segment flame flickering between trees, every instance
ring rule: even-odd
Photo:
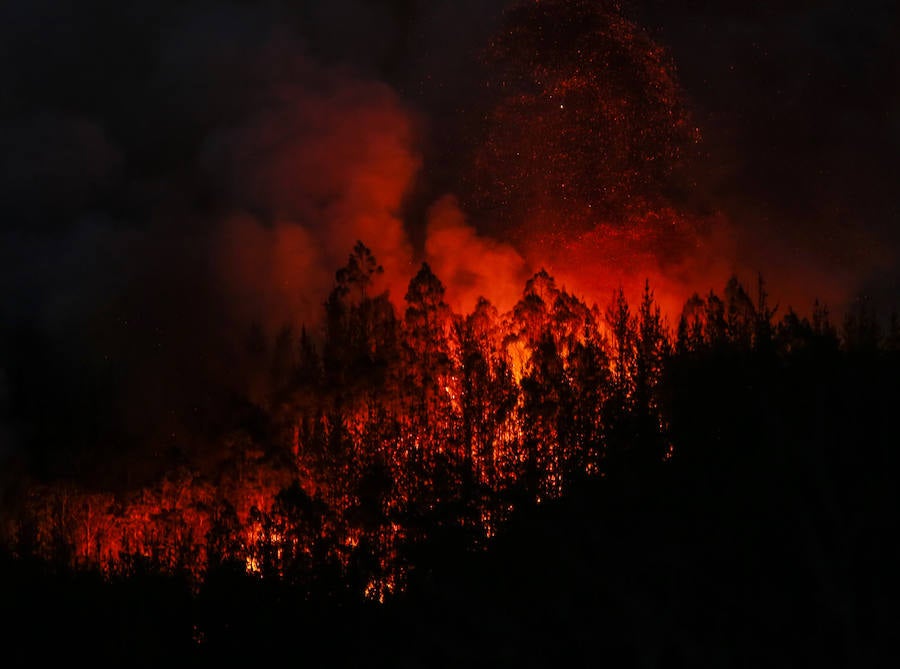
[[[663,381],[666,364],[676,352],[726,344],[750,350],[770,342],[771,311],[754,304],[735,280],[727,286],[725,302],[711,296],[687,307],[675,338],[648,284],[636,309],[619,290],[603,311],[560,288],[546,270],[531,276],[514,308],[502,313],[483,297],[469,314],[458,314],[446,304],[444,286],[426,262],[409,283],[403,314],[397,314],[386,293],[372,290],[383,269],[365,244],[357,243],[325,303],[320,335],[285,331],[268,353],[272,388],[265,407],[268,439],[239,430],[223,446],[224,456],[212,472],[185,465],[172,470],[156,484],[125,494],[95,492],[64,484],[32,486],[16,515],[6,518],[5,539],[16,550],[117,576],[145,564],[169,573],[187,573],[199,583],[210,566],[235,562],[256,576],[305,582],[330,565],[348,574],[362,574],[365,595],[379,601],[402,588],[406,553],[441,528],[464,532],[476,546],[485,544],[516,506],[559,497],[574,481],[603,476],[630,461],[661,465],[678,455],[668,436]]]
[[[16,552],[117,577],[147,566],[202,581],[211,568],[234,563],[254,576],[306,583],[325,570],[338,570],[368,598],[381,601],[402,589],[411,554],[438,531],[463,533],[475,547],[489,541],[518,506],[560,497],[576,482],[633,466],[661,467],[680,455],[669,436],[671,393],[665,373],[673,358],[725,347],[744,352],[839,346],[824,307],[815,307],[810,322],[789,310],[779,323],[761,281],[755,299],[732,277],[722,297],[693,291],[745,270],[727,216],[691,200],[701,131],[692,122],[668,54],[612,2],[514,2],[483,54],[485,78],[476,126],[461,142],[454,192],[429,192],[416,244],[403,214],[427,167],[422,148],[427,123],[390,86],[271,49],[258,67],[279,65],[292,76],[265,83],[261,107],[214,128],[198,153],[200,180],[219,199],[184,250],[146,256],[154,292],[171,296],[159,308],[164,324],[185,313],[189,324],[202,322],[201,344],[170,360],[158,340],[129,374],[129,391],[142,401],[164,358],[181,381],[183,360],[207,372],[199,386],[237,377],[248,419],[216,441],[214,462],[158,455],[165,473],[151,483],[113,492],[67,482],[21,482],[23,495],[3,519],[2,538]],[[160,259],[186,265],[188,281],[159,276]],[[139,298],[113,320],[127,330],[129,313],[154,312]],[[249,321],[257,324],[243,349],[233,344]],[[870,337],[868,322],[860,315],[860,338]],[[846,285],[821,298],[846,297]],[[146,327],[142,334],[154,339],[163,328]],[[179,210],[171,228],[191,218]],[[161,410],[147,422],[164,424]]]

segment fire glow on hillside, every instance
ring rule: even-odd
[[[94,492],[63,484],[32,487],[17,516],[5,525],[6,541],[20,550],[113,574],[127,574],[138,563],[201,580],[209,565],[237,561],[251,574],[305,582],[326,565],[366,573],[365,595],[380,600],[401,586],[405,565],[399,556],[438,528],[455,528],[482,545],[517,505],[557,498],[575,481],[602,476],[628,462],[664,463],[675,454],[668,437],[662,385],[664,366],[677,349],[683,353],[728,345],[747,351],[769,345],[772,325],[764,301],[756,305],[735,280],[727,285],[725,302],[713,296],[691,303],[674,335],[647,285],[637,309],[632,310],[621,290],[603,311],[561,289],[545,270],[531,276],[514,308],[503,313],[482,298],[471,313],[457,314],[446,304],[444,286],[426,263],[409,283],[404,312],[398,316],[385,292],[373,292],[373,283],[383,270],[366,246],[358,242],[324,306],[324,336],[320,347],[307,334],[284,331],[265,361],[271,370],[267,438],[241,431],[222,444],[219,462],[210,472],[180,465],[156,484],[124,495]],[[821,320],[809,337],[827,339],[827,321]]]
[[[379,601],[402,587],[408,550],[438,529],[452,528],[483,544],[518,505],[560,497],[573,483],[635,460],[662,464],[678,454],[667,433],[664,368],[672,356],[730,345],[746,352],[775,344],[775,324],[762,282],[752,298],[733,277],[722,296],[693,294],[697,286],[720,285],[741,268],[724,214],[687,205],[700,135],[689,115],[669,55],[612,2],[549,0],[515,3],[484,52],[484,109],[466,146],[456,191],[437,193],[427,204],[420,250],[411,240],[402,213],[423,169],[422,141],[428,126],[388,85],[273,48],[260,59],[272,71],[259,112],[217,126],[198,151],[204,188],[217,199],[200,230],[188,226],[184,248],[165,258],[190,256],[188,277],[202,276],[213,288],[198,314],[222,302],[231,333],[252,330],[252,342],[233,357],[192,355],[240,388],[253,419],[217,439],[213,457],[172,459],[156,482],[116,493],[61,481],[29,484],[2,526],[2,537],[13,550],[112,575],[127,574],[140,563],[202,580],[210,565],[233,563],[254,575],[304,582],[326,567],[365,575],[364,595]],[[817,307],[811,320],[796,324],[811,347],[834,339],[825,308]],[[155,356],[141,361],[141,378],[155,374]],[[182,279],[165,277],[169,292],[177,299]],[[282,70],[296,74],[297,82],[279,81]],[[194,244],[211,260],[197,264]],[[180,210],[170,228],[190,217]],[[211,318],[205,333],[218,342]]]

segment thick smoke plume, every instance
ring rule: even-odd
[[[392,294],[401,295],[411,274],[412,251],[399,213],[419,166],[412,118],[389,89],[381,84],[344,79],[325,82],[325,91],[293,87],[278,92],[278,103],[239,127],[218,133],[203,157],[235,210],[219,226],[216,241],[217,269],[246,320],[255,319],[275,328],[283,324],[316,323],[324,297],[333,283],[335,270],[343,265],[355,240],[364,240],[385,269]]]
[[[468,313],[473,310],[480,297],[484,297],[501,310],[509,310],[521,296],[523,286],[528,277],[528,265],[513,245],[483,236],[468,222],[455,197],[448,195],[437,201],[429,211],[425,248],[425,255],[432,268],[447,286],[449,304],[459,313]]]

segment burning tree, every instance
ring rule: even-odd
[[[673,457],[670,435],[671,384],[666,382],[672,360],[725,350],[747,354],[770,350],[760,339],[773,313],[762,301],[755,307],[735,279],[727,283],[724,301],[712,292],[704,299],[695,295],[684,305],[675,342],[647,281],[638,308],[633,311],[620,287],[603,310],[559,287],[548,271],[540,270],[527,280],[519,301],[504,314],[482,297],[470,314],[456,314],[446,303],[443,283],[425,263],[409,282],[401,318],[387,293],[375,290],[382,267],[361,241],[354,248],[324,303],[320,329],[302,329],[292,344],[287,330],[271,350],[274,388],[265,414],[270,426],[258,433],[236,432],[223,442],[221,457],[211,472],[184,463],[157,484],[125,494],[95,493],[65,485],[33,487],[7,527],[7,542],[17,550],[78,567],[98,568],[108,575],[126,573],[137,564],[152,564],[166,573],[187,572],[196,583],[215,565],[236,564],[250,574],[310,585],[321,570],[340,572],[377,600],[401,587],[409,554],[439,530],[462,531],[479,542],[491,536],[516,505],[561,497],[576,479],[612,475],[624,468],[646,472]],[[822,337],[828,328],[818,310],[812,326],[786,316],[772,342]]]

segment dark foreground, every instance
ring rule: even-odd
[[[224,568],[213,573],[195,595],[182,580],[148,573],[110,584],[93,575],[58,573],[46,564],[3,558],[0,571],[4,618],[0,662],[4,666],[50,666],[55,663],[87,662],[89,666],[233,666],[550,667],[898,667],[898,597],[896,407],[900,405],[895,358],[834,359],[761,368],[754,359],[687,365],[675,372],[676,387],[691,390],[673,398],[677,458],[660,466],[624,466],[612,475],[577,486],[561,500],[522,508],[486,551],[473,552],[463,536],[437,536],[414,558],[408,591],[383,605],[363,601],[344,577],[323,575],[321,591],[301,591]]]

